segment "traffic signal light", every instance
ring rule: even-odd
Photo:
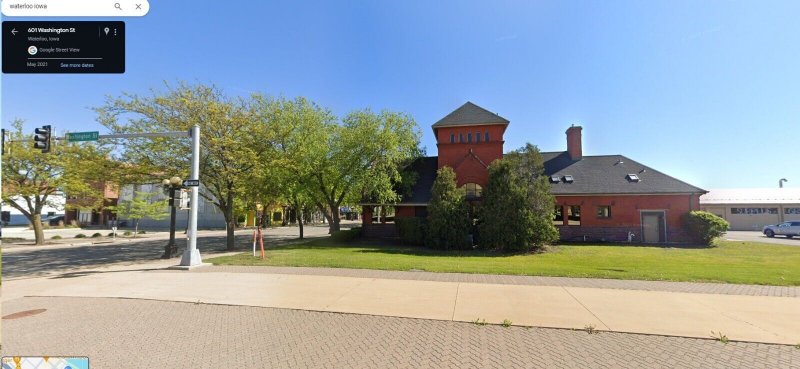
[[[51,141],[51,125],[46,125],[35,129],[34,140],[34,148],[42,150],[42,153],[47,153],[50,151]]]

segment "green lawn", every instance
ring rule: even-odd
[[[500,255],[487,252],[446,252],[413,247],[378,245],[362,242],[349,243],[335,242],[329,239],[320,239],[311,242],[268,249],[266,261],[247,253],[205,260],[218,265],[257,265],[356,268],[391,270],[422,270],[436,272],[448,272],[607,278],[624,279],[719,282],[752,284],[800,286],[800,247],[748,242],[720,241],[712,248],[682,248],[617,245],[557,245],[544,254]]]

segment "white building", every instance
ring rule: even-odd
[[[43,219],[49,217],[61,215],[64,215],[65,210],[65,196],[62,194],[56,194],[48,196],[45,206],[42,209],[41,215]],[[10,221],[3,225],[16,226],[26,226],[30,224],[27,218],[17,209],[3,202],[2,207],[2,212],[9,215]],[[18,204],[26,204],[25,200],[20,197],[13,197],[14,201]]]
[[[223,228],[226,226],[223,214],[219,210],[213,203],[199,196],[198,220],[198,228],[202,229]],[[165,195],[160,184],[144,184],[142,185],[127,185],[122,187],[119,194],[118,204],[120,205],[133,199],[135,192],[145,192],[152,193],[150,201],[164,201],[169,196]],[[164,210],[167,215],[162,220],[155,220],[146,218],[139,221],[139,229],[164,229],[169,228],[170,220],[168,215],[169,209],[166,205]],[[188,223],[188,210],[182,210],[178,209],[176,215],[176,229],[184,229]],[[127,220],[119,217],[118,222],[126,221]],[[133,227],[132,222],[128,222],[127,227]],[[200,191],[205,191],[205,187],[201,186]]]
[[[754,188],[750,189],[715,189],[700,197],[700,203],[701,209],[715,214],[727,220],[730,224],[730,230],[746,230],[759,231],[766,225],[779,223],[785,221],[800,220],[800,188]]]

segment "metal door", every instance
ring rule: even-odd
[[[653,212],[655,211],[641,212],[641,218],[643,242],[648,243],[660,243],[666,241],[666,231],[665,216],[663,211]]]

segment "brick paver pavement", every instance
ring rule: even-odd
[[[483,326],[467,323],[265,308],[105,298],[58,298],[26,297],[3,303],[3,315],[36,308],[48,309],[43,313],[23,318],[2,321],[3,355],[89,355],[92,369],[125,368],[504,368],[800,368],[800,350],[791,346],[733,342],[726,344],[711,340],[604,332],[591,335],[584,331],[519,327]]]
[[[628,280],[606,279],[507,275],[474,274],[460,273],[444,273],[417,271],[395,271],[359,269],[302,267],[242,266],[231,266],[222,265],[197,269],[191,272],[233,272],[337,276],[369,278],[439,281],[444,282],[479,283],[594,288],[638,290],[695,293],[786,297],[800,297],[800,287],[748,285],[737,284]]]

